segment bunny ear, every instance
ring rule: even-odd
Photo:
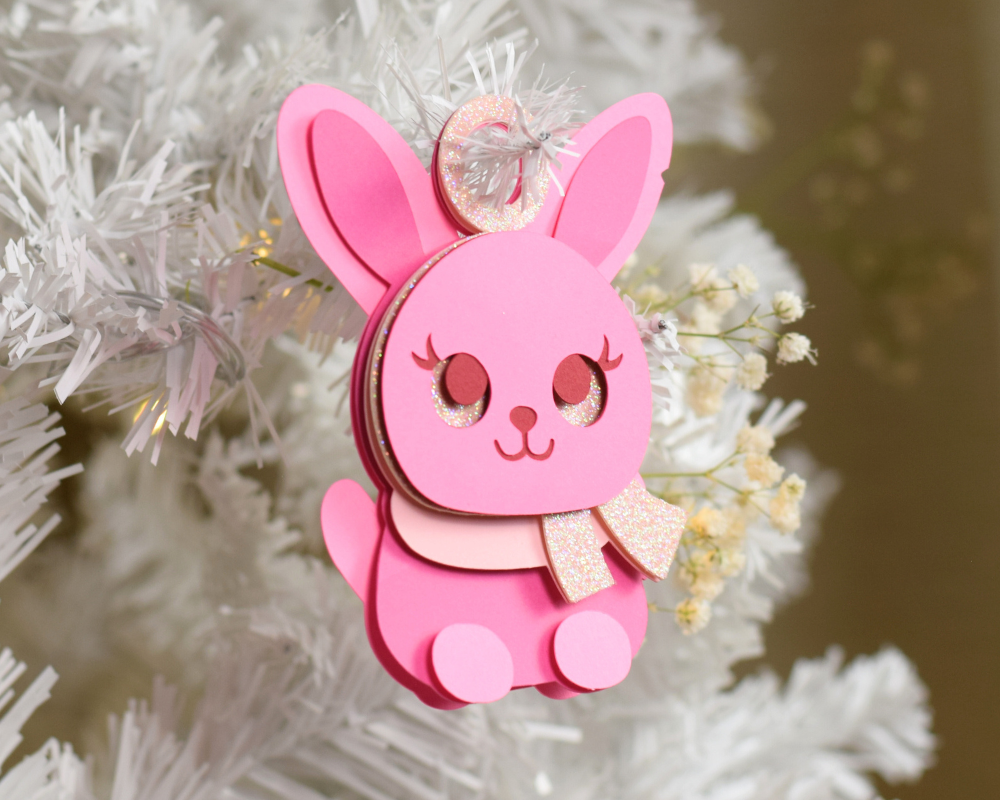
[[[567,164],[577,159],[564,158],[561,180],[569,173],[568,187],[556,220],[553,236],[569,245],[586,257],[609,282],[635,249],[651,221],[663,188],[662,172],[669,166],[672,144],[672,122],[667,104],[659,95],[648,93],[629,97],[598,115],[575,136],[573,150],[582,155],[576,165]]]
[[[284,180],[296,216],[317,253],[367,313],[372,312],[389,287],[407,278],[424,261],[459,237],[436,199],[431,179],[415,154],[397,132],[373,110],[351,96],[325,85],[307,85],[293,91],[283,104],[277,124],[278,155]]]

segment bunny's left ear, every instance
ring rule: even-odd
[[[555,172],[562,182],[569,175],[568,187],[556,220],[553,236],[580,252],[610,282],[637,246],[652,218],[663,188],[662,172],[669,166],[672,144],[672,121],[666,102],[658,94],[646,93],[627,98],[598,115],[575,135],[572,150],[581,154],[581,159],[562,158],[563,170]]]

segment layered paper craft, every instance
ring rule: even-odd
[[[287,98],[278,120],[278,148],[284,180],[296,215],[317,252],[369,316],[352,372],[352,424],[361,457],[380,495],[375,503],[352,481],[339,481],[328,490],[321,509],[324,537],[334,563],[364,602],[370,645],[387,671],[429,705],[442,709],[498,699],[514,688],[534,687],[551,698],[605,689],[623,680],[646,632],[647,608],[642,581],[666,576],[684,525],[684,513],[648,493],[638,475],[651,427],[651,388],[645,352],[635,324],[610,282],[647,229],[661,192],[673,140],[667,104],[657,95],[631,96],[596,117],[573,136],[573,154],[550,173],[530,175],[530,198],[517,187],[501,207],[485,202],[466,182],[467,146],[481,126],[530,124],[512,97],[484,95],[460,107],[443,128],[430,174],[395,129],[363,103],[329,86],[303,86]]]

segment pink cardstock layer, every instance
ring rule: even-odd
[[[429,257],[460,237],[453,222],[437,200],[432,179],[403,138],[371,108],[347,94],[327,86],[312,84],[295,89],[283,103],[277,126],[278,154],[286,188],[297,218],[315,250],[369,315],[413,260],[420,256],[412,245],[387,251],[377,243],[387,231],[416,229],[424,257]],[[672,122],[664,98],[650,93],[631,96],[602,112],[575,134],[573,150],[579,157],[564,157],[555,174],[566,190],[566,199],[551,190],[529,229],[558,238],[586,256],[609,281],[636,247],[651,219],[663,187],[661,173],[669,167],[672,144]],[[577,173],[581,175],[581,191],[570,190]],[[351,211],[351,199],[359,201],[358,212]],[[564,207],[570,210],[556,228]]]
[[[615,620],[626,632],[632,657],[637,653],[645,635],[648,610],[641,576],[610,546],[602,549],[616,585],[572,605],[561,597],[546,568],[505,571],[472,572],[434,564],[409,553],[391,530],[384,531],[378,553],[374,591],[375,617],[385,650],[381,654],[385,666],[400,681],[414,679],[432,688],[436,685],[431,671],[430,648],[437,633],[458,622],[486,626],[502,640],[513,658],[513,688],[565,681],[557,668],[553,646],[557,628],[566,619],[584,611],[600,611]]]
[[[432,563],[409,551],[383,519],[389,510],[387,503],[381,514],[358,483],[346,480],[335,483],[325,495],[321,510],[324,538],[333,561],[366,606],[366,626],[373,649],[388,672],[428,704],[440,708],[455,708],[466,702],[445,692],[435,676],[431,651],[437,635],[455,624],[483,626],[500,639],[511,657],[512,673],[510,688],[541,685],[549,696],[564,697],[591,689],[588,683],[612,684],[621,670],[621,646],[615,640],[624,631],[631,656],[637,654],[645,634],[648,612],[641,577],[611,546],[603,551],[616,585],[573,605],[561,598],[545,567],[500,571],[474,572]],[[593,625],[577,618],[584,611],[600,612],[615,622]],[[594,648],[598,649],[606,657],[594,658]],[[583,636],[572,634],[581,627]]]
[[[640,575],[612,546],[602,550],[616,584],[574,604],[564,601],[546,568],[536,515],[596,507],[620,493],[634,477],[648,442],[651,391],[642,342],[610,282],[637,245],[655,210],[670,157],[672,126],[665,102],[657,95],[636,95],[601,113],[573,136],[579,158],[566,157],[556,175],[567,196],[551,190],[534,221],[523,231],[495,233],[471,240],[439,259],[397,309],[376,382],[366,365],[385,313],[416,270],[461,237],[438,200],[433,181],[402,137],[371,108],[329,86],[304,86],[289,95],[278,118],[278,154],[295,215],[316,251],[369,316],[352,375],[352,421],[361,456],[380,494],[377,507],[354,482],[340,481],[327,492],[320,514],[330,556],[365,604],[366,626],[373,650],[390,673],[429,705],[444,709],[497,698],[510,687],[534,686],[551,698],[608,687],[623,678],[644,637],[648,613]],[[487,408],[479,421],[466,428],[449,427],[433,409],[433,375],[414,361],[412,353],[425,354],[428,336],[442,359],[464,352],[478,361],[488,375]],[[585,428],[560,415],[552,385],[558,365],[575,354],[595,363],[607,346],[603,412]],[[459,524],[439,526],[409,507],[390,503],[398,477],[387,474],[364,414],[369,396],[376,396],[385,427],[387,456],[422,500],[443,510],[508,518],[494,524],[480,517],[481,535]],[[527,517],[534,517],[535,539],[529,544]],[[486,652],[496,654],[486,666],[478,660]]]
[[[488,515],[539,515],[595,507],[620,493],[634,478],[646,450],[651,424],[651,390],[646,353],[632,318],[612,286],[583,257],[560,241],[530,231],[490,234],[469,241],[436,264],[411,291],[395,319],[385,347],[380,388],[385,425],[394,458],[418,493],[442,508]],[[432,401],[432,375],[412,357],[426,352],[428,336],[441,359],[457,353],[472,353],[489,375],[490,397],[483,419],[469,427],[450,427],[441,420]],[[564,357],[578,353],[598,361],[606,341],[618,365],[605,373],[607,398],[602,416],[588,428],[572,425],[559,411],[553,393],[553,378]],[[516,408],[532,412],[535,422],[527,432],[520,430],[511,416]],[[512,462],[504,455],[529,453]]]
[[[366,312],[372,313],[389,286],[400,282],[425,259],[459,238],[455,226],[439,206],[427,172],[410,147],[392,127],[367,105],[332,87],[314,84],[299,87],[284,101],[277,125],[277,145],[282,174],[296,216],[315,250]],[[389,221],[417,234],[414,242],[412,235],[400,246],[382,247],[378,244],[394,238],[384,234]],[[383,213],[391,208],[403,217],[403,222]],[[339,191],[334,184],[343,182]]]

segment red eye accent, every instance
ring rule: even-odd
[[[614,359],[613,360],[609,359],[609,345],[607,337],[605,335],[602,353],[597,363],[605,371],[609,371],[618,367],[622,359],[622,355],[621,354]]]
[[[573,405],[579,404],[588,396],[590,389],[591,372],[584,358],[579,354],[574,354],[565,358],[557,367],[553,381],[553,389],[558,399],[565,403]]]
[[[426,344],[427,357],[419,357],[416,353],[412,353],[412,356],[417,365],[426,370],[433,370],[437,364],[441,360],[437,355],[432,345],[431,336],[428,336]]]
[[[476,358],[466,353],[458,353],[451,357],[444,373],[444,387],[451,400],[460,405],[468,405],[476,402],[484,397],[489,385],[489,380],[486,370]]]

